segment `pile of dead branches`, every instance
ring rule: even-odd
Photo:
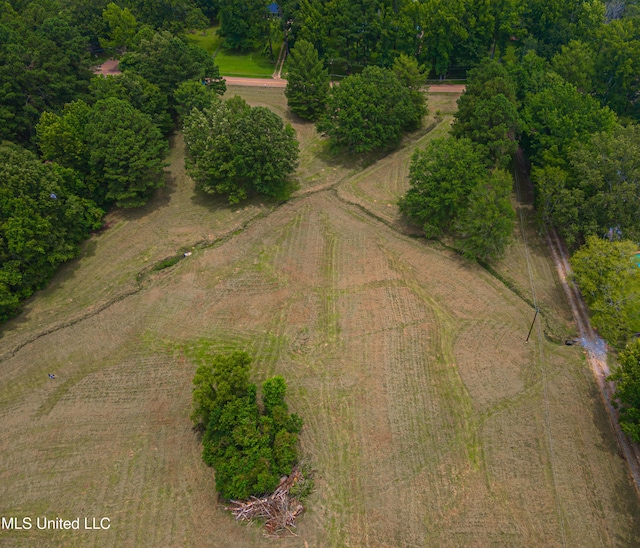
[[[277,535],[287,532],[294,534],[291,528],[295,528],[296,518],[304,512],[304,507],[300,502],[290,495],[290,490],[295,484],[304,479],[301,471],[296,466],[288,477],[284,478],[272,494],[263,498],[252,497],[246,502],[231,500],[232,506],[224,509],[231,511],[237,521],[252,521],[257,519],[265,521],[265,527],[269,535]]]

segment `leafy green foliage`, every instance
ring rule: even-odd
[[[458,101],[458,109],[452,132],[454,136],[465,136],[477,143],[485,146],[494,163],[503,164],[509,161],[511,155],[517,150],[520,121],[517,107],[515,83],[504,67],[493,60],[485,60],[479,67],[468,72],[469,80],[465,91]]]
[[[478,185],[472,189],[468,197],[468,205],[466,210],[460,213],[456,225],[456,239],[465,257],[469,259],[480,259],[484,261],[501,258],[507,243],[511,240],[515,217],[515,212],[511,203],[510,196],[512,190],[513,180],[509,172],[502,170],[496,170],[491,175],[486,183]]]
[[[563,161],[564,155],[571,146],[595,132],[612,130],[616,123],[616,116],[608,107],[601,107],[597,100],[590,96],[580,93],[575,86],[557,77],[548,87],[529,97],[524,107],[523,116],[525,124],[528,149],[532,160],[551,164]]]
[[[92,201],[77,196],[74,191],[80,184],[78,173],[53,163],[43,164],[34,154],[12,144],[6,143],[0,146],[0,321],[6,320],[17,311],[21,300],[31,295],[34,290],[42,288],[49,280],[59,264],[77,255],[80,243],[90,232],[100,226],[103,213]]]
[[[235,97],[203,111],[195,110],[185,120],[184,131],[188,154],[187,170],[202,190],[208,193],[226,195],[230,203],[236,203],[246,198],[249,192],[255,192],[280,199],[286,198],[289,187],[288,176],[297,168],[298,154],[298,145],[293,128],[289,125],[285,126],[281,118],[264,107],[250,107],[241,97]]]
[[[38,142],[44,157],[77,170],[85,176],[85,182],[78,194],[92,199],[101,204],[115,203],[122,207],[134,207],[144,204],[154,189],[163,185],[162,173],[163,163],[168,147],[160,131],[149,116],[137,110],[127,101],[111,97],[97,101],[92,108],[80,101],[67,105],[59,116],[51,113],[44,113],[37,127]]]
[[[416,150],[411,161],[409,177],[410,189],[400,201],[400,210],[412,220],[422,226],[428,238],[435,238],[448,231],[460,211],[466,208],[469,194],[475,186],[483,185],[487,176],[486,163],[482,149],[474,144],[468,139],[456,139],[442,138],[431,141],[425,150]]]
[[[108,36],[100,40],[101,46],[107,50],[126,51],[126,49],[137,44],[138,23],[135,17],[128,8],[122,8],[113,2],[108,4],[103,13],[103,18],[109,28]]]
[[[72,101],[85,92],[91,75],[88,69],[87,41],[70,21],[62,16],[35,9],[23,17],[11,9],[10,4],[4,3],[0,8],[0,140],[7,139],[25,144],[31,137],[33,129],[43,111],[60,109],[64,104]]]
[[[614,397],[619,400],[620,416],[620,424],[623,431],[636,443],[640,443],[640,338],[629,343],[619,356],[620,366],[607,380],[617,382]]]
[[[561,76],[568,82],[576,86],[580,91],[589,93],[593,86],[593,81],[595,77],[595,55],[590,45],[573,39],[569,44],[562,46],[561,51],[553,57],[552,62],[553,70]]]
[[[627,240],[619,241],[610,241],[594,236],[589,236],[585,245],[574,254],[571,261],[576,281],[589,307],[594,325],[607,341],[616,345],[624,344],[632,333],[640,331],[640,270],[633,260],[637,247],[633,242]]]
[[[302,117],[311,120],[315,120],[324,111],[330,88],[329,75],[322,62],[318,57],[318,53],[311,43],[305,40],[299,40],[291,51],[288,60],[287,84],[285,90],[285,94],[288,100],[288,104],[292,111]]]
[[[90,89],[94,101],[105,99],[112,97],[127,101],[139,111],[149,115],[153,121],[165,135],[173,129],[173,122],[169,113],[167,98],[157,85],[151,83],[137,73],[129,72],[116,76],[96,76],[91,80]]]
[[[285,400],[286,384],[283,378],[278,376],[264,382],[262,388],[264,405],[262,413],[257,403],[255,386],[249,383],[251,358],[244,351],[214,356],[210,362],[199,367],[194,378],[193,402],[194,408],[192,419],[197,427],[205,429],[203,440],[203,460],[216,469],[216,489],[224,499],[244,499],[251,495],[261,495],[274,490],[282,474],[289,474],[297,459],[297,442],[302,423],[299,417],[289,414]]]
[[[219,0],[218,16],[220,20],[220,27],[219,34],[225,38],[224,46],[228,48],[243,51],[259,47],[268,35],[268,16],[265,2],[261,0]]]
[[[157,126],[153,123],[150,117],[134,108],[129,102],[114,98],[97,101],[93,108],[85,129],[86,142],[90,145],[89,162],[89,171],[91,178],[98,182],[100,186],[106,190],[105,199],[116,203],[119,207],[136,207],[144,204],[154,189],[164,185],[162,170],[164,166],[163,160],[168,151],[168,146]]]
[[[191,45],[167,32],[156,32],[150,40],[142,40],[139,46],[135,52],[127,53],[121,60],[120,67],[125,73],[129,71],[137,73],[153,84],[157,85],[168,98],[172,107],[174,101],[173,94],[180,83],[189,80],[200,80],[209,79],[210,84],[216,93],[223,94],[226,89],[225,81],[220,78],[218,68],[215,64],[212,57],[204,50],[196,46]]]
[[[568,159],[563,167],[548,166],[533,168],[532,179],[536,186],[536,199],[537,207],[544,221],[560,230],[570,246],[590,235],[604,235],[612,228],[620,230],[624,238],[640,241],[640,218],[638,214],[640,207],[640,129],[636,126],[616,127],[612,132],[595,134],[588,141],[576,145],[568,153]]]
[[[597,52],[595,62],[595,79],[594,86],[596,92],[603,102],[623,117],[631,117],[637,121],[640,117],[640,80],[638,76],[640,72],[640,16],[613,21],[600,27],[594,46]]]
[[[204,85],[202,81],[188,80],[180,84],[177,88],[174,94],[175,108],[177,112],[179,120],[183,121],[190,114],[193,109],[203,110],[217,106],[220,100],[214,89],[210,86]]]
[[[378,67],[368,66],[359,74],[348,76],[340,85],[333,88],[329,97],[327,113],[319,119],[317,125],[318,131],[328,135],[333,146],[359,153],[368,152],[398,143],[404,131],[415,129],[419,126],[426,111],[424,97],[418,102],[410,90],[401,83],[392,71]]]

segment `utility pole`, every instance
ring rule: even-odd
[[[534,316],[528,335],[525,342],[528,343],[533,327],[539,311],[539,309],[540,308],[536,307]]]

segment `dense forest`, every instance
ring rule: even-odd
[[[418,127],[426,109],[420,88],[428,78],[466,77],[467,83],[449,140],[435,141],[412,159],[409,190],[400,208],[431,237],[452,236],[466,257],[488,260],[498,257],[506,244],[513,212],[508,203],[511,157],[520,146],[530,160],[536,207],[542,225],[558,229],[573,252],[577,279],[594,314],[594,322],[611,343],[622,347],[640,328],[638,270],[628,256],[640,241],[640,97],[640,3],[630,0],[483,0],[281,0],[274,17],[263,0],[87,0],[14,0],[0,3],[0,288],[0,321],[15,315],[23,299],[46,284],[60,263],[78,254],[79,244],[97,227],[108,207],[139,207],[162,184],[168,134],[183,125],[193,150],[190,167],[202,190],[227,193],[231,202],[244,198],[250,190],[274,196],[286,196],[286,176],[296,168],[296,137],[267,111],[217,100],[226,87],[210,54],[186,41],[186,34],[218,22],[224,47],[241,51],[270,45],[275,29],[290,53],[287,96],[292,110],[315,121],[333,145],[353,155],[396,144],[404,132]],[[198,152],[197,124],[218,127],[225,108],[238,119],[223,134],[236,137],[241,128],[262,127],[279,137],[284,154],[282,163],[238,173],[233,181]],[[219,152],[220,162],[233,167],[235,157],[264,144],[228,136],[236,146]],[[117,77],[94,76],[92,67],[109,56],[120,57],[123,74]],[[594,291],[586,290],[592,265],[600,265]],[[341,86],[329,88],[330,73],[344,76]]]

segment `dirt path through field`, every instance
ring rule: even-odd
[[[607,354],[606,343],[592,328],[585,303],[577,287],[569,281],[572,273],[567,251],[557,232],[550,229],[547,233],[547,240],[562,286],[570,305],[578,331],[581,344],[585,348],[587,360],[593,372],[609,415],[610,420],[637,490],[640,494],[640,447],[630,441],[621,429],[618,419],[618,414],[612,404],[612,398],[615,388],[614,384],[606,380],[610,373],[610,369],[607,362]],[[521,149],[516,156],[516,168],[518,177],[530,184],[523,154]]]

